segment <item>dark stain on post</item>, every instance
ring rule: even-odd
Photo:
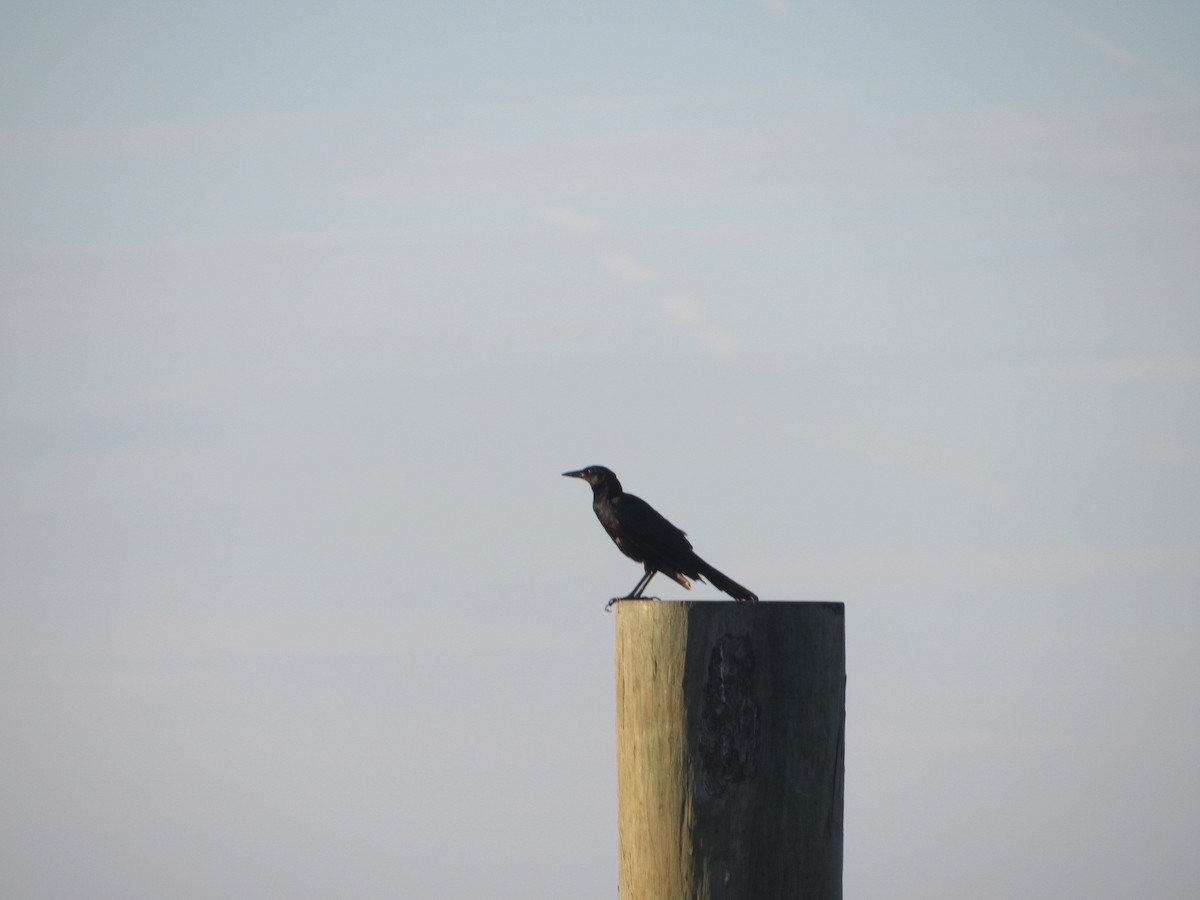
[[[705,788],[711,796],[720,796],[728,785],[754,777],[759,740],[759,706],[753,698],[753,681],[755,658],[749,636],[726,634],[716,642],[710,654],[707,677],[703,692],[703,704],[698,743],[699,758]]]

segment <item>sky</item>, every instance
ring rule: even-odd
[[[767,600],[843,601],[847,619],[846,898],[1179,897],[1200,895],[1200,607],[1200,6],[1180,2],[813,4],[782,0],[681,3],[45,3],[0,8],[0,722],[0,895],[24,898],[603,898],[617,890],[612,619],[602,607],[640,577],[593,520],[587,487],[559,473],[601,463],[688,532],[701,555]],[[650,589],[667,599],[717,598],[658,578]]]

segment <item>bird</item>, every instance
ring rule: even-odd
[[[627,556],[644,566],[645,574],[629,594],[609,601],[606,610],[619,600],[642,599],[642,592],[656,573],[660,572],[690,590],[690,579],[703,580],[739,601],[758,602],[758,596],[713,567],[695,553],[686,533],[674,525],[641,498],[624,492],[616,474],[605,466],[591,465],[583,469],[561,473],[566,477],[580,478],[591,486],[593,493],[593,509],[600,522],[618,548]]]

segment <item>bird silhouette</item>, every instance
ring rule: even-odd
[[[600,522],[618,548],[628,557],[643,564],[645,575],[628,595],[611,600],[606,609],[619,600],[638,599],[656,573],[661,572],[687,589],[692,588],[689,579],[704,580],[739,601],[758,602],[756,595],[709,564],[695,553],[684,531],[675,526],[642,499],[624,491],[615,473],[603,466],[593,465],[580,470],[565,472],[563,476],[579,478],[587,482],[593,490],[593,509]]]

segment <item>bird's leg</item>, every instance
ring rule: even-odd
[[[614,604],[622,600],[642,599],[642,592],[656,573],[656,570],[650,569],[646,573],[631,592],[627,595],[623,597],[613,598],[606,604],[605,611],[609,611]]]
[[[630,593],[626,597],[620,599],[638,599],[642,597],[642,592],[656,573],[655,569],[647,569],[644,576]]]

